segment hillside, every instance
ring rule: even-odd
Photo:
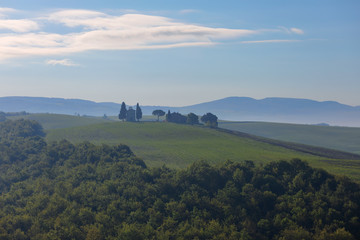
[[[262,122],[220,122],[218,127],[247,133],[268,138],[280,140],[317,146],[360,154],[360,128],[346,127],[319,126],[311,125],[289,124]]]
[[[326,123],[331,125],[350,126],[360,126],[358,119],[360,119],[360,107],[355,107],[338,103],[333,101],[327,101],[321,102],[307,99],[285,98],[268,98],[257,100],[252,98],[242,97],[230,97],[226,98],[204,103],[181,107],[161,106],[141,106],[144,115],[151,115],[153,110],[158,109],[176,111],[186,114],[192,112],[201,115],[211,112],[217,115],[220,119],[238,121],[256,121],[279,122],[311,124]],[[91,101],[76,99],[48,98],[20,97],[0,97],[0,111],[9,112],[15,112],[24,111],[32,113],[52,113],[73,115],[76,113],[82,115],[102,116],[106,114],[110,116],[118,115],[120,108],[120,104],[116,103],[98,103]]]
[[[91,117],[79,116],[60,114],[49,114],[46,113],[42,114],[34,114],[14,116],[12,117],[6,117],[11,120],[22,119],[26,119],[33,120],[38,122],[42,125],[44,129],[53,129],[73,127],[90,125],[100,123],[108,122],[113,121],[109,118],[110,119],[105,119],[98,117]]]
[[[136,155],[144,160],[149,166],[161,166],[165,164],[170,167],[182,168],[197,160],[206,160],[211,163],[215,163],[230,160],[234,161],[251,160],[258,163],[264,163],[273,160],[299,158],[307,161],[313,166],[322,167],[334,173],[342,174],[346,174],[355,179],[360,179],[360,161],[356,160],[338,160],[294,150],[275,144],[264,142],[244,136],[239,136],[211,129],[192,126],[167,123],[147,122],[134,123],[120,122],[106,123],[61,129],[53,129],[47,131],[47,141],[51,141],[67,139],[74,143],[78,143],[86,140],[96,144],[106,144],[115,145],[121,143],[130,146]]]
[[[198,134],[197,141],[192,138],[192,131],[190,126],[178,125],[174,125],[173,129],[159,123],[144,126],[131,124],[120,132],[116,130],[114,131],[115,126],[111,125],[105,129],[93,124],[104,123],[109,123],[120,124],[119,121],[112,117],[106,120],[101,118],[72,116],[68,115],[48,114],[30,114],[30,115],[10,117],[12,119],[23,118],[39,121],[49,133],[52,139],[60,139],[70,132],[69,137],[77,141],[86,140],[93,141],[99,144],[105,143],[116,144],[119,142],[129,142],[136,150],[136,154],[145,158],[149,164],[159,166],[165,163],[173,167],[184,167],[191,162],[193,162],[192,155],[199,159],[209,159],[214,162],[222,161],[224,159],[239,159],[239,156],[244,159],[252,159],[255,161],[265,162],[269,159],[276,160],[278,156],[285,160],[287,156],[298,157],[300,153],[302,159],[307,159],[311,156],[321,160],[317,161],[312,161],[312,166],[323,167],[334,173],[339,173],[346,174],[356,179],[360,179],[360,172],[359,161],[349,159],[357,159],[358,157],[347,153],[331,150],[329,146],[322,146],[326,149],[304,145],[258,137],[252,134],[238,133],[234,133],[230,132],[233,136],[229,138],[229,134],[220,133],[222,138],[216,137],[210,129],[198,129],[193,133]],[[255,141],[253,145],[249,147],[237,138],[236,141],[245,147],[239,149],[232,139],[235,137]],[[268,158],[262,153],[263,143],[271,144],[267,147]],[[336,133],[326,140],[341,145],[336,139]],[[158,126],[151,130],[155,134],[149,139],[149,133],[151,126]],[[292,132],[294,136],[301,135],[302,131],[298,132]],[[175,137],[176,135],[181,136],[186,136],[184,140]],[[173,144],[167,143],[166,138],[172,140]],[[149,116],[144,116],[146,119],[155,120]],[[329,158],[341,158],[341,160],[327,159]],[[208,130],[213,134],[204,134]],[[229,125],[238,126],[234,122]],[[59,129],[55,132],[51,133],[53,129]],[[86,127],[81,129],[76,128],[82,126]],[[262,148],[256,149],[257,145]],[[210,146],[208,151],[206,145]],[[82,137],[75,137],[76,134]],[[304,153],[311,153],[305,156]],[[220,122],[221,125],[226,123]],[[115,135],[110,139],[111,135]]]
[[[345,177],[334,176],[321,169],[315,169],[299,159],[288,161],[273,161],[260,166],[250,161],[233,162],[227,161],[212,165],[204,161],[198,161],[184,169],[176,170],[165,167],[150,168],[140,159],[136,157],[128,146],[118,144],[114,146],[103,145],[97,146],[86,142],[74,145],[67,141],[56,142],[48,144],[44,141],[41,127],[37,122],[28,120],[0,122],[0,207],[0,238],[8,240],[45,239],[111,240],[180,239],[222,240],[255,239],[291,240],[295,239],[312,240],[344,239],[351,240],[360,238],[358,211],[360,204],[360,186]]]

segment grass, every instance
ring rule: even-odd
[[[35,120],[41,123],[47,132],[47,141],[66,139],[75,143],[89,141],[98,144],[124,144],[129,145],[136,155],[143,159],[150,166],[160,166],[165,164],[170,167],[177,168],[182,168],[197,160],[205,160],[211,163],[215,163],[227,160],[239,161],[246,160],[251,160],[257,163],[263,163],[273,160],[288,160],[294,158],[298,158],[308,161],[312,166],[323,168],[334,174],[344,174],[360,182],[360,160],[341,159],[329,159],[329,155],[336,155],[340,153],[326,150],[316,148],[268,139],[246,134],[233,134],[212,129],[161,122],[151,122],[157,118],[153,116],[144,116],[145,122],[136,123],[120,122],[115,116],[106,119],[91,117],[84,117],[56,114],[32,114],[24,116],[11,117],[11,119],[22,118]],[[226,124],[237,130],[239,126],[249,129],[258,130],[258,135],[267,136],[278,129],[287,129],[287,136],[300,137],[306,139],[306,132],[314,139],[319,138],[325,138],[323,143],[336,142],[341,146],[357,147],[350,140],[356,142],[356,138],[360,133],[356,132],[357,128],[341,128],[303,125],[268,123],[248,123],[236,122],[228,123],[221,122],[221,128]],[[342,133],[347,134],[348,139],[339,140]],[[310,140],[303,143],[311,144]],[[335,132],[327,133],[330,129]],[[336,147],[341,150],[348,150],[344,149]],[[322,132],[318,133],[319,128]],[[289,138],[280,138],[284,140]],[[312,152],[312,154],[304,152]]]
[[[90,125],[100,123],[109,122],[112,120],[108,119],[109,120],[98,117],[93,117],[75,116],[59,114],[52,114],[42,113],[40,114],[33,114],[8,117],[6,118],[13,119],[19,119],[21,118],[33,120],[37,121],[42,124],[43,128],[46,129],[56,129],[74,127]]]
[[[247,133],[268,138],[305,144],[322,147],[360,154],[360,128],[348,127],[319,126],[309,125],[276,123],[260,122],[220,122],[218,127]]]
[[[119,121],[118,116],[109,116],[105,119],[101,117],[81,116],[71,115],[57,114],[39,113],[34,114],[23,115],[8,117],[7,118],[12,120],[24,118],[22,119],[28,119],[37,121],[42,124],[44,130],[55,129],[84,126],[101,123]],[[146,115],[140,120],[144,121],[151,122],[157,121],[157,117],[152,115]],[[165,117],[163,116],[159,120],[164,122]]]
[[[310,154],[259,141],[251,138],[238,136],[212,129],[194,126],[182,125],[160,122],[142,122],[138,123],[118,122],[107,122],[98,124],[60,129],[56,129],[48,130],[47,141],[53,141],[67,139],[75,143],[81,142],[85,140],[97,144],[125,144],[131,147],[135,154],[142,159],[150,166],[159,166],[166,165],[173,168],[182,168],[197,160],[205,160],[211,163],[216,163],[227,160],[238,161],[247,160],[251,160],[257,163],[264,163],[274,160],[289,160],[293,158],[299,158],[308,161],[312,166],[321,167],[333,173],[343,173],[360,182],[360,161],[353,160],[339,160],[335,162],[331,159]],[[350,168],[349,164],[354,164]]]

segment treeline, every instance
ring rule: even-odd
[[[333,176],[322,170],[312,168],[300,160],[271,162],[263,166],[255,166],[252,161],[234,162],[227,161],[214,167],[203,161],[194,163],[186,169],[176,170],[165,167],[157,168],[148,168],[143,161],[135,157],[127,146],[96,146],[87,142],[75,145],[65,140],[48,144],[42,139],[43,132],[37,123],[23,120],[0,123],[0,239],[126,239],[276,239],[283,240],[312,239],[321,240],[360,239],[359,207],[360,203],[360,186],[345,177]]]
[[[24,111],[20,112],[7,112],[7,113],[0,111],[0,122],[2,122],[6,120],[7,118],[5,117],[14,116],[22,116],[30,114]]]
[[[176,112],[171,113],[170,110],[169,110],[165,117],[166,121],[175,123],[186,124],[196,125],[200,124],[199,120],[199,118],[196,114],[192,113],[190,113],[186,116]],[[218,120],[217,116],[211,113],[206,113],[208,114],[203,115],[200,119],[206,126],[213,127],[217,127],[218,125]],[[154,110],[152,114],[156,116],[158,116],[158,122],[160,116],[164,116],[165,112],[161,110]]]

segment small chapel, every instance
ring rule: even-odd
[[[126,121],[131,122],[135,122],[136,120],[136,111],[131,107],[129,107],[129,109],[127,111],[126,117]]]

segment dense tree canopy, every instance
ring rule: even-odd
[[[166,120],[169,122],[185,124],[187,120],[187,117],[177,112],[175,112],[171,113],[170,110],[166,116]]]
[[[195,124],[199,124],[199,118],[196,114],[192,113],[190,113],[187,115],[187,119],[186,123],[189,124],[193,125]]]
[[[205,123],[205,125],[212,127],[217,127],[218,125],[218,121],[217,123],[218,118],[217,116],[211,113],[208,113],[206,114],[201,117],[201,121]]]
[[[143,161],[135,157],[127,146],[96,146],[87,142],[75,145],[65,140],[48,144],[41,138],[42,133],[34,122],[22,121],[0,123],[1,136],[0,149],[0,239],[174,239],[267,239],[271,240],[300,239],[330,240],[343,239],[360,239],[360,186],[345,177],[333,176],[323,170],[311,168],[307,163],[299,160],[271,162],[263,166],[255,166],[253,162],[245,161],[236,163],[228,161],[214,167],[203,161],[194,163],[186,169],[176,170],[165,167],[157,168],[147,168]],[[18,148],[19,153],[13,151]]]

